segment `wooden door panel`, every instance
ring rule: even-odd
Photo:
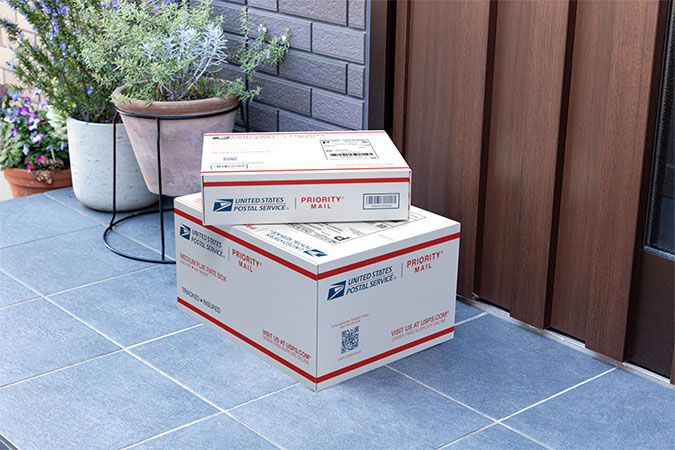
[[[586,346],[617,359],[623,358],[642,169],[646,136],[659,3],[654,1],[599,2],[590,0],[578,0],[577,5],[569,105],[564,162],[551,323],[556,328],[586,341]]]
[[[498,7],[495,45],[489,146],[479,296],[509,309],[512,316],[539,327],[546,326],[546,298],[559,136],[569,5],[568,1],[544,2],[500,2]]]
[[[480,175],[481,150],[489,13],[489,0],[467,2],[441,1],[421,1],[399,2],[397,10],[397,68],[395,76],[395,102],[393,134],[413,171],[413,204],[446,216],[461,222],[461,235],[458,292],[465,297],[471,297],[473,289]]]

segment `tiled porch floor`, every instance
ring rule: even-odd
[[[18,449],[84,449],[128,447],[174,449],[255,448],[319,449],[392,448],[514,449],[519,448],[596,449],[673,449],[675,445],[675,393],[674,389],[601,360],[544,335],[530,331],[477,304],[457,303],[457,329],[453,340],[315,394],[175,308],[175,267],[133,262],[106,251],[100,238],[108,215],[82,208],[67,189],[0,203],[0,435]],[[149,216],[122,226],[112,240],[120,247],[136,253],[156,257],[156,218]]]

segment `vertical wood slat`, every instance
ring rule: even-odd
[[[490,4],[488,0],[477,0],[469,2],[439,1],[421,1],[401,2],[397,10],[397,36],[393,135],[413,170],[413,204],[449,217],[462,223],[458,288],[459,295],[472,297],[480,180],[481,144]],[[406,55],[403,62],[400,55]]]
[[[659,5],[657,1],[623,2],[598,2],[590,0],[579,0],[577,4],[569,109],[552,305],[551,326],[585,340],[587,347],[617,359],[622,359],[624,349],[642,167],[645,143],[655,41]]]
[[[565,0],[546,2],[500,2],[497,17],[488,162],[479,294],[483,298],[509,309],[512,316],[539,327],[546,326],[546,297],[557,160],[567,34],[569,2]]]

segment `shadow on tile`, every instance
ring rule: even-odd
[[[545,444],[558,449],[600,448],[615,449],[673,449],[675,442],[675,391],[620,369],[611,372],[513,417],[504,422]]]
[[[137,347],[131,350],[134,353],[222,408],[226,409],[266,394],[294,384],[293,379],[225,338],[205,325]]]
[[[609,369],[610,365],[549,339],[490,315],[486,315],[456,327],[454,339],[393,363],[391,366],[494,418],[501,418]]]
[[[120,352],[5,388],[0,390],[0,432],[18,448],[81,449],[103,449],[118,448],[147,438],[214,413],[217,410],[126,353]]]
[[[489,420],[387,368],[383,367],[359,376],[317,393],[299,385],[232,410],[232,414],[285,448],[310,449],[328,448],[332,449],[415,448],[436,448],[488,424]]]

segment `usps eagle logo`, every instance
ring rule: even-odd
[[[214,212],[228,212],[232,211],[233,201],[232,199],[218,199],[214,202],[213,211]]]
[[[179,235],[187,240],[190,240],[191,230],[190,228],[182,224],[181,225],[179,231]]]
[[[346,281],[341,281],[343,282],[336,283],[330,286],[328,293],[327,300],[329,301],[344,296],[345,291],[345,287]]]
[[[324,252],[320,250],[316,249],[308,249],[310,250],[305,250],[304,253],[314,257],[320,257],[328,255]]]

